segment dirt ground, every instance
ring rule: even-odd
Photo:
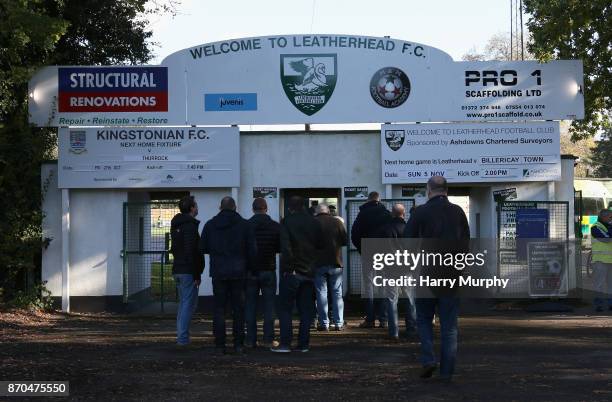
[[[499,401],[612,401],[612,314],[593,316],[587,314],[551,315],[507,312],[484,316],[461,317],[457,373],[451,385],[434,380],[418,380],[418,344],[413,342],[394,343],[387,340],[383,329],[365,330],[357,328],[358,319],[349,320],[350,328],[343,332],[314,333],[309,353],[274,354],[260,348],[242,356],[218,356],[212,347],[211,320],[198,315],[192,329],[194,348],[178,351],[174,346],[174,320],[172,316],[65,315],[58,314],[32,315],[5,312],[0,314],[0,380],[70,380],[70,399],[79,400],[332,400]]]

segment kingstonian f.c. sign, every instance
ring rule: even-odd
[[[236,39],[200,45],[170,54],[159,66],[123,67],[73,66],[44,68],[30,80],[30,108],[31,122],[40,126],[161,125],[336,123],[434,121],[493,121],[579,119],[584,116],[582,63],[578,61],[554,61],[543,64],[532,61],[492,62],[456,62],[445,52],[425,45],[396,39],[346,35],[288,35]]]

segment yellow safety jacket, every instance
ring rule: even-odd
[[[604,224],[598,221],[593,226],[597,227],[601,232],[607,235],[607,237],[601,238],[597,238],[592,235],[592,262],[600,262],[610,264],[612,264],[612,235]]]

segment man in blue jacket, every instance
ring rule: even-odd
[[[252,260],[256,257],[257,250],[253,227],[236,212],[236,203],[232,197],[224,197],[221,202],[220,212],[206,223],[202,232],[200,243],[200,252],[210,255],[210,275],[212,279],[214,308],[213,317],[213,331],[215,339],[215,345],[221,353],[226,353],[226,346],[225,309],[228,297],[231,301],[233,321],[233,335],[234,351],[242,354],[244,339],[245,282],[247,275],[247,269]]]

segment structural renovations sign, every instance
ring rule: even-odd
[[[559,128],[559,122],[532,122],[530,123],[488,123],[438,124],[383,125],[381,130],[382,170],[382,181],[387,184],[398,183],[424,183],[432,176],[437,175],[446,177],[448,181],[469,183],[474,182],[557,181],[561,179]]]
[[[582,63],[578,61],[553,61],[543,64],[532,61],[455,62],[447,53],[427,45],[395,39],[346,35],[317,35],[313,34],[243,38],[199,45],[173,53],[158,66],[118,67],[73,66],[44,68],[30,80],[30,108],[31,122],[40,126],[162,125],[194,125],[336,123],[431,121],[490,121],[580,119],[584,116]]]
[[[103,128],[62,128],[59,132],[59,188],[179,188],[202,187],[236,187],[240,186],[239,173],[239,132],[237,127],[226,128],[190,127],[107,127]]]

